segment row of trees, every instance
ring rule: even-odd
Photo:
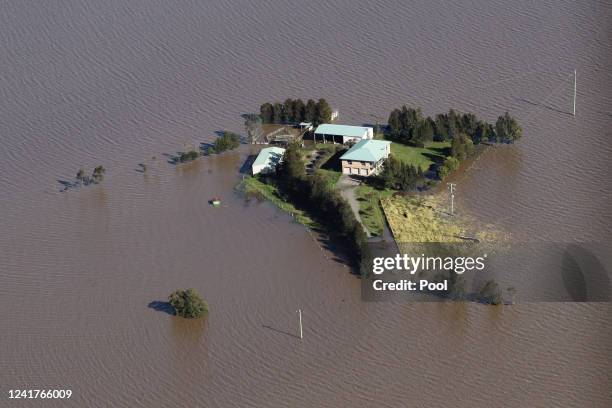
[[[286,149],[282,165],[279,167],[277,181],[279,189],[298,207],[306,208],[316,219],[327,227],[329,231],[340,236],[356,266],[359,266],[365,248],[366,236],[362,226],[357,220],[349,204],[341,197],[340,193],[331,186],[326,178],[317,172],[311,176],[306,175],[304,164],[298,145],[294,143]]]
[[[277,102],[275,103],[265,103],[260,106],[260,115],[263,123],[286,124],[287,123],[312,122],[315,126],[322,123],[326,123],[331,121],[332,109],[326,100],[322,98],[317,101],[310,99],[305,103],[300,99],[286,99],[284,103]]]
[[[232,150],[236,148],[240,145],[240,136],[237,134],[232,132],[224,131],[222,135],[216,139],[213,143],[204,150],[196,151],[197,150],[192,150],[185,152],[181,152],[173,158],[173,163],[186,163],[195,160],[201,156],[212,154],[218,154],[228,150]]]
[[[409,108],[404,105],[401,109],[395,109],[390,113],[388,121],[390,139],[402,143],[421,147],[429,141],[443,141],[452,140],[459,135],[466,135],[475,145],[483,142],[496,143],[512,143],[522,136],[522,130],[516,119],[510,116],[508,112],[498,118],[494,126],[477,118],[474,114],[470,113],[461,114],[452,109],[447,113],[438,114],[433,117],[424,117],[420,108]]]

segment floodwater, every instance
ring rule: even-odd
[[[240,114],[254,111],[262,101],[292,97],[326,97],[348,124],[383,121],[390,110],[403,103],[421,106],[427,115],[455,107],[492,120],[507,109],[521,120],[526,134],[519,144],[488,150],[458,181],[458,209],[524,238],[542,241],[609,241],[611,226],[610,130],[612,97],[611,6],[602,2],[534,2],[474,1],[465,3],[368,1],[257,2],[53,1],[34,3],[7,0],[0,4],[0,365],[3,399],[8,389],[73,389],[70,401],[44,402],[49,406],[128,407],[177,406],[330,406],[611,406],[612,332],[610,304],[580,303],[526,304],[499,309],[473,305],[362,303],[359,282],[317,239],[267,203],[247,203],[233,190],[250,147],[176,168],[165,157],[186,145],[212,140],[217,130],[243,131]],[[148,306],[176,288],[195,287],[209,302],[212,311],[206,320],[189,323]],[[62,192],[59,180],[71,180],[81,166],[88,171],[100,163],[108,169],[103,184]],[[578,69],[577,116],[571,116],[573,69]],[[297,308],[304,310],[304,340],[297,339]],[[216,194],[223,198],[222,208],[210,208],[205,202]],[[34,401],[15,403],[2,400],[2,406],[35,406]],[[139,162],[147,165],[147,173],[139,173]]]

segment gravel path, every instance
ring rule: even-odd
[[[359,212],[360,206],[358,201],[356,197],[355,190],[359,185],[360,183],[346,175],[343,174],[336,185],[339,191],[343,198],[347,200],[351,207],[358,222],[362,225],[363,229],[369,239],[371,235],[367,228],[363,224]]]

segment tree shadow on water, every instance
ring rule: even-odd
[[[154,310],[159,312],[163,312],[170,315],[175,315],[175,311],[171,304],[169,302],[161,301],[153,301],[148,304],[148,307]]]
[[[79,187],[80,184],[77,182],[65,180],[57,179],[56,181],[64,188],[60,189],[60,192],[62,192]]]

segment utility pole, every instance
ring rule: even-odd
[[[303,335],[302,320],[301,309],[298,309],[299,323],[299,333],[300,339],[303,339]]]
[[[456,184],[454,183],[447,183],[448,186],[450,191],[451,209],[451,216],[454,216],[454,195]]]
[[[577,73],[575,69],[574,72],[574,84],[573,103],[573,116],[577,115],[576,114],[576,91]]]

